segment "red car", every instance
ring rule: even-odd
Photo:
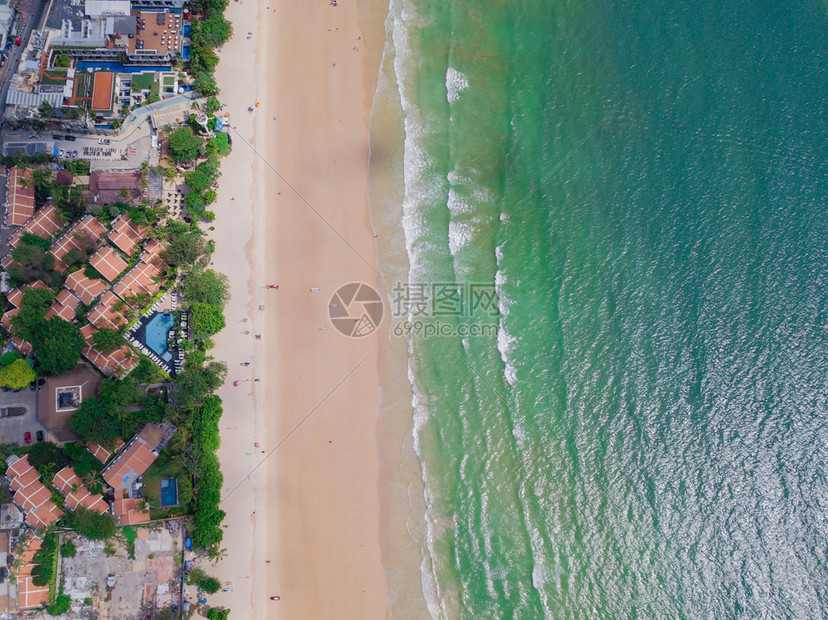
[[[30,444],[31,442],[31,434],[30,432],[26,432],[24,436],[24,440],[26,444]]]
[[[20,38],[19,36],[15,38],[15,45],[17,46],[21,46],[22,42],[21,37]]]

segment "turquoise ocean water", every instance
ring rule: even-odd
[[[421,463],[429,527],[421,580],[432,617],[478,618],[812,618],[828,616],[828,410],[828,291],[828,106],[828,6],[824,2],[638,1],[391,0],[376,111],[395,117],[400,150],[392,165],[401,199],[381,206],[405,233],[405,261],[381,256],[386,283],[478,283],[497,287],[497,311],[491,318],[478,312],[470,321],[495,325],[497,332],[475,337],[415,335],[409,339],[415,445]],[[468,319],[443,318],[455,327]]]

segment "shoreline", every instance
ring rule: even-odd
[[[235,35],[224,47],[216,74],[225,108],[230,110],[234,150],[223,164],[216,209],[214,267],[230,278],[232,298],[226,310],[228,327],[216,337],[215,357],[228,362],[228,382],[219,392],[224,402],[220,456],[225,479],[226,556],[212,571],[234,591],[211,596],[209,602],[255,618],[292,617],[388,617],[386,582],[381,560],[377,410],[377,332],[359,340],[336,334],[327,317],[329,299],[338,286],[355,280],[378,286],[374,241],[367,206],[369,124],[379,55],[365,53],[363,30],[382,34],[386,10],[379,3],[299,6],[276,2],[229,4],[225,15],[233,22]],[[234,389],[234,379],[259,378]],[[277,292],[262,287],[271,281],[280,284]],[[256,100],[262,104],[253,114],[246,110]],[[238,364],[249,359],[250,368]]]

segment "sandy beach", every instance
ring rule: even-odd
[[[341,284],[356,281],[377,285],[374,243],[366,202],[370,107],[375,88],[376,63],[382,44],[384,7],[344,1],[335,7],[322,0],[312,3],[231,1],[226,14],[234,26],[234,38],[223,48],[217,78],[232,119],[233,153],[223,163],[216,210],[214,267],[230,277],[232,299],[226,310],[228,327],[216,337],[215,357],[228,362],[228,384],[219,392],[224,402],[220,456],[225,477],[226,557],[212,571],[234,590],[212,596],[209,603],[230,607],[237,618],[380,618],[388,615],[379,543],[378,460],[376,442],[377,392],[377,334],[354,340],[335,332],[327,317],[331,296]],[[257,100],[262,107],[247,112]],[[278,292],[265,286],[278,283]]]

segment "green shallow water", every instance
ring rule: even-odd
[[[430,526],[424,582],[432,616],[472,618],[807,618],[828,616],[826,441],[826,373],[828,137],[826,125],[827,8],[820,2],[697,3],[606,1],[556,3],[391,0],[385,61],[399,83],[379,85],[401,106],[405,136],[402,220],[410,269],[401,275],[409,284],[434,282],[497,285],[499,307],[492,317],[480,309],[471,318],[441,317],[443,324],[494,324],[498,335],[411,338],[410,370],[415,396],[415,442],[422,465]],[[401,274],[385,269],[389,291]]]

